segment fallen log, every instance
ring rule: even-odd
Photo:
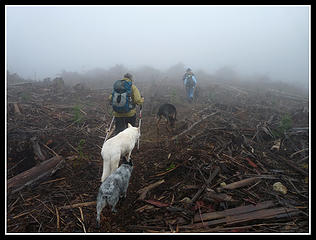
[[[205,213],[201,215],[200,214],[196,214],[194,217],[194,222],[198,222],[216,219],[223,218],[229,216],[235,215],[252,212],[252,211],[256,211],[274,206],[275,204],[271,201],[264,201],[266,202],[262,202],[255,205],[240,206],[240,207],[233,208],[221,211],[213,212],[209,213]]]
[[[61,168],[64,162],[64,159],[60,156],[56,156],[39,164],[30,169],[23,172],[13,177],[8,180],[7,185],[8,192],[14,193],[40,180],[42,180],[46,177],[50,176],[56,172],[57,170]]]
[[[245,179],[229,184],[228,184],[222,187],[217,188],[217,189],[219,192],[223,189],[233,190],[234,189],[246,186],[251,184],[255,182],[260,180],[260,177],[253,177]]]
[[[247,213],[227,216],[223,218],[205,222],[192,224],[189,225],[179,226],[181,228],[198,228],[210,226],[219,224],[223,224],[230,225],[239,223],[246,222],[253,220],[263,219],[280,218],[284,218],[293,216],[299,214],[299,210],[295,208],[289,208],[279,207],[281,208],[264,209]]]
[[[309,176],[309,173],[298,167],[297,164],[295,164],[292,160],[288,159],[283,158],[285,157],[279,156],[283,161],[285,163],[293,169],[305,176]]]
[[[139,200],[144,200],[147,194],[147,192],[156,187],[165,182],[164,179],[161,180],[155,183],[151,184],[146,187],[144,187],[144,188],[137,191],[137,193],[141,194],[140,195],[138,199]]]
[[[267,219],[276,217],[278,218],[282,217],[286,217],[290,216],[286,214],[292,213],[294,212],[298,214],[299,210],[295,208],[290,208],[278,207],[280,208],[265,209],[248,213],[242,214],[239,215],[226,217],[226,223],[229,224],[234,224],[248,221],[258,219]]]
[[[207,191],[203,197],[205,199],[210,199],[220,202],[237,202],[237,200],[233,199],[233,197],[227,194],[223,193],[216,193],[214,190],[210,189],[207,188]]]

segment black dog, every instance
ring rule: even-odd
[[[175,127],[175,121],[177,121],[176,117],[177,113],[176,108],[174,105],[167,103],[164,104],[160,106],[157,114],[157,118],[158,118],[156,123],[157,125],[157,132],[159,135],[159,124],[162,117],[162,116],[167,120],[167,124],[166,127],[169,133],[170,131],[169,126],[174,129]]]

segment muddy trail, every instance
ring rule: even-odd
[[[165,84],[158,89],[150,83],[139,84],[145,100],[142,117],[140,148],[135,147],[132,156],[134,166],[126,198],[119,201],[115,215],[106,207],[101,214],[101,229],[96,229],[96,201],[102,170],[101,148],[112,117],[106,100],[111,89],[75,89],[68,87],[60,89],[38,83],[8,85],[7,124],[7,160],[6,165],[7,187],[7,233],[29,232],[34,233],[138,233],[213,232],[309,232],[309,124],[308,100],[303,97],[271,89],[258,89],[222,84],[210,84],[199,89],[197,98],[191,105],[186,101],[181,87]],[[160,135],[156,132],[155,117],[159,105],[167,102],[175,104],[178,114],[175,131],[169,134],[162,121]],[[58,162],[54,169],[47,167],[42,172],[47,171],[46,176],[30,176],[30,182],[23,182],[22,175],[50,160]],[[280,182],[281,188],[277,188],[276,182]]]

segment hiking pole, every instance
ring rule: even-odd
[[[107,130],[107,132],[104,142],[107,140],[110,130],[112,126],[112,124],[114,120],[115,116],[113,116],[109,127]]]
[[[139,120],[139,124],[138,129],[139,127],[139,131],[140,133],[140,129],[142,118],[142,105],[140,105]],[[139,135],[137,148],[139,151],[139,145],[140,137]]]

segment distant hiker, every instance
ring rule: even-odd
[[[196,78],[194,74],[190,68],[188,68],[185,73],[183,77],[183,81],[186,91],[186,95],[190,103],[191,101],[192,103],[194,96],[194,94],[197,82]]]
[[[141,95],[138,89],[133,83],[133,76],[129,73],[125,73],[123,80],[117,80],[114,84],[112,93],[109,97],[113,110],[113,114],[115,118],[115,135],[122,131],[128,127],[128,123],[135,127],[136,119],[136,105],[142,106],[144,99]]]
[[[183,84],[186,84],[184,83],[185,81],[185,80],[190,72],[192,72],[191,68],[187,68],[187,70],[186,70],[184,75],[182,79],[183,80]]]

